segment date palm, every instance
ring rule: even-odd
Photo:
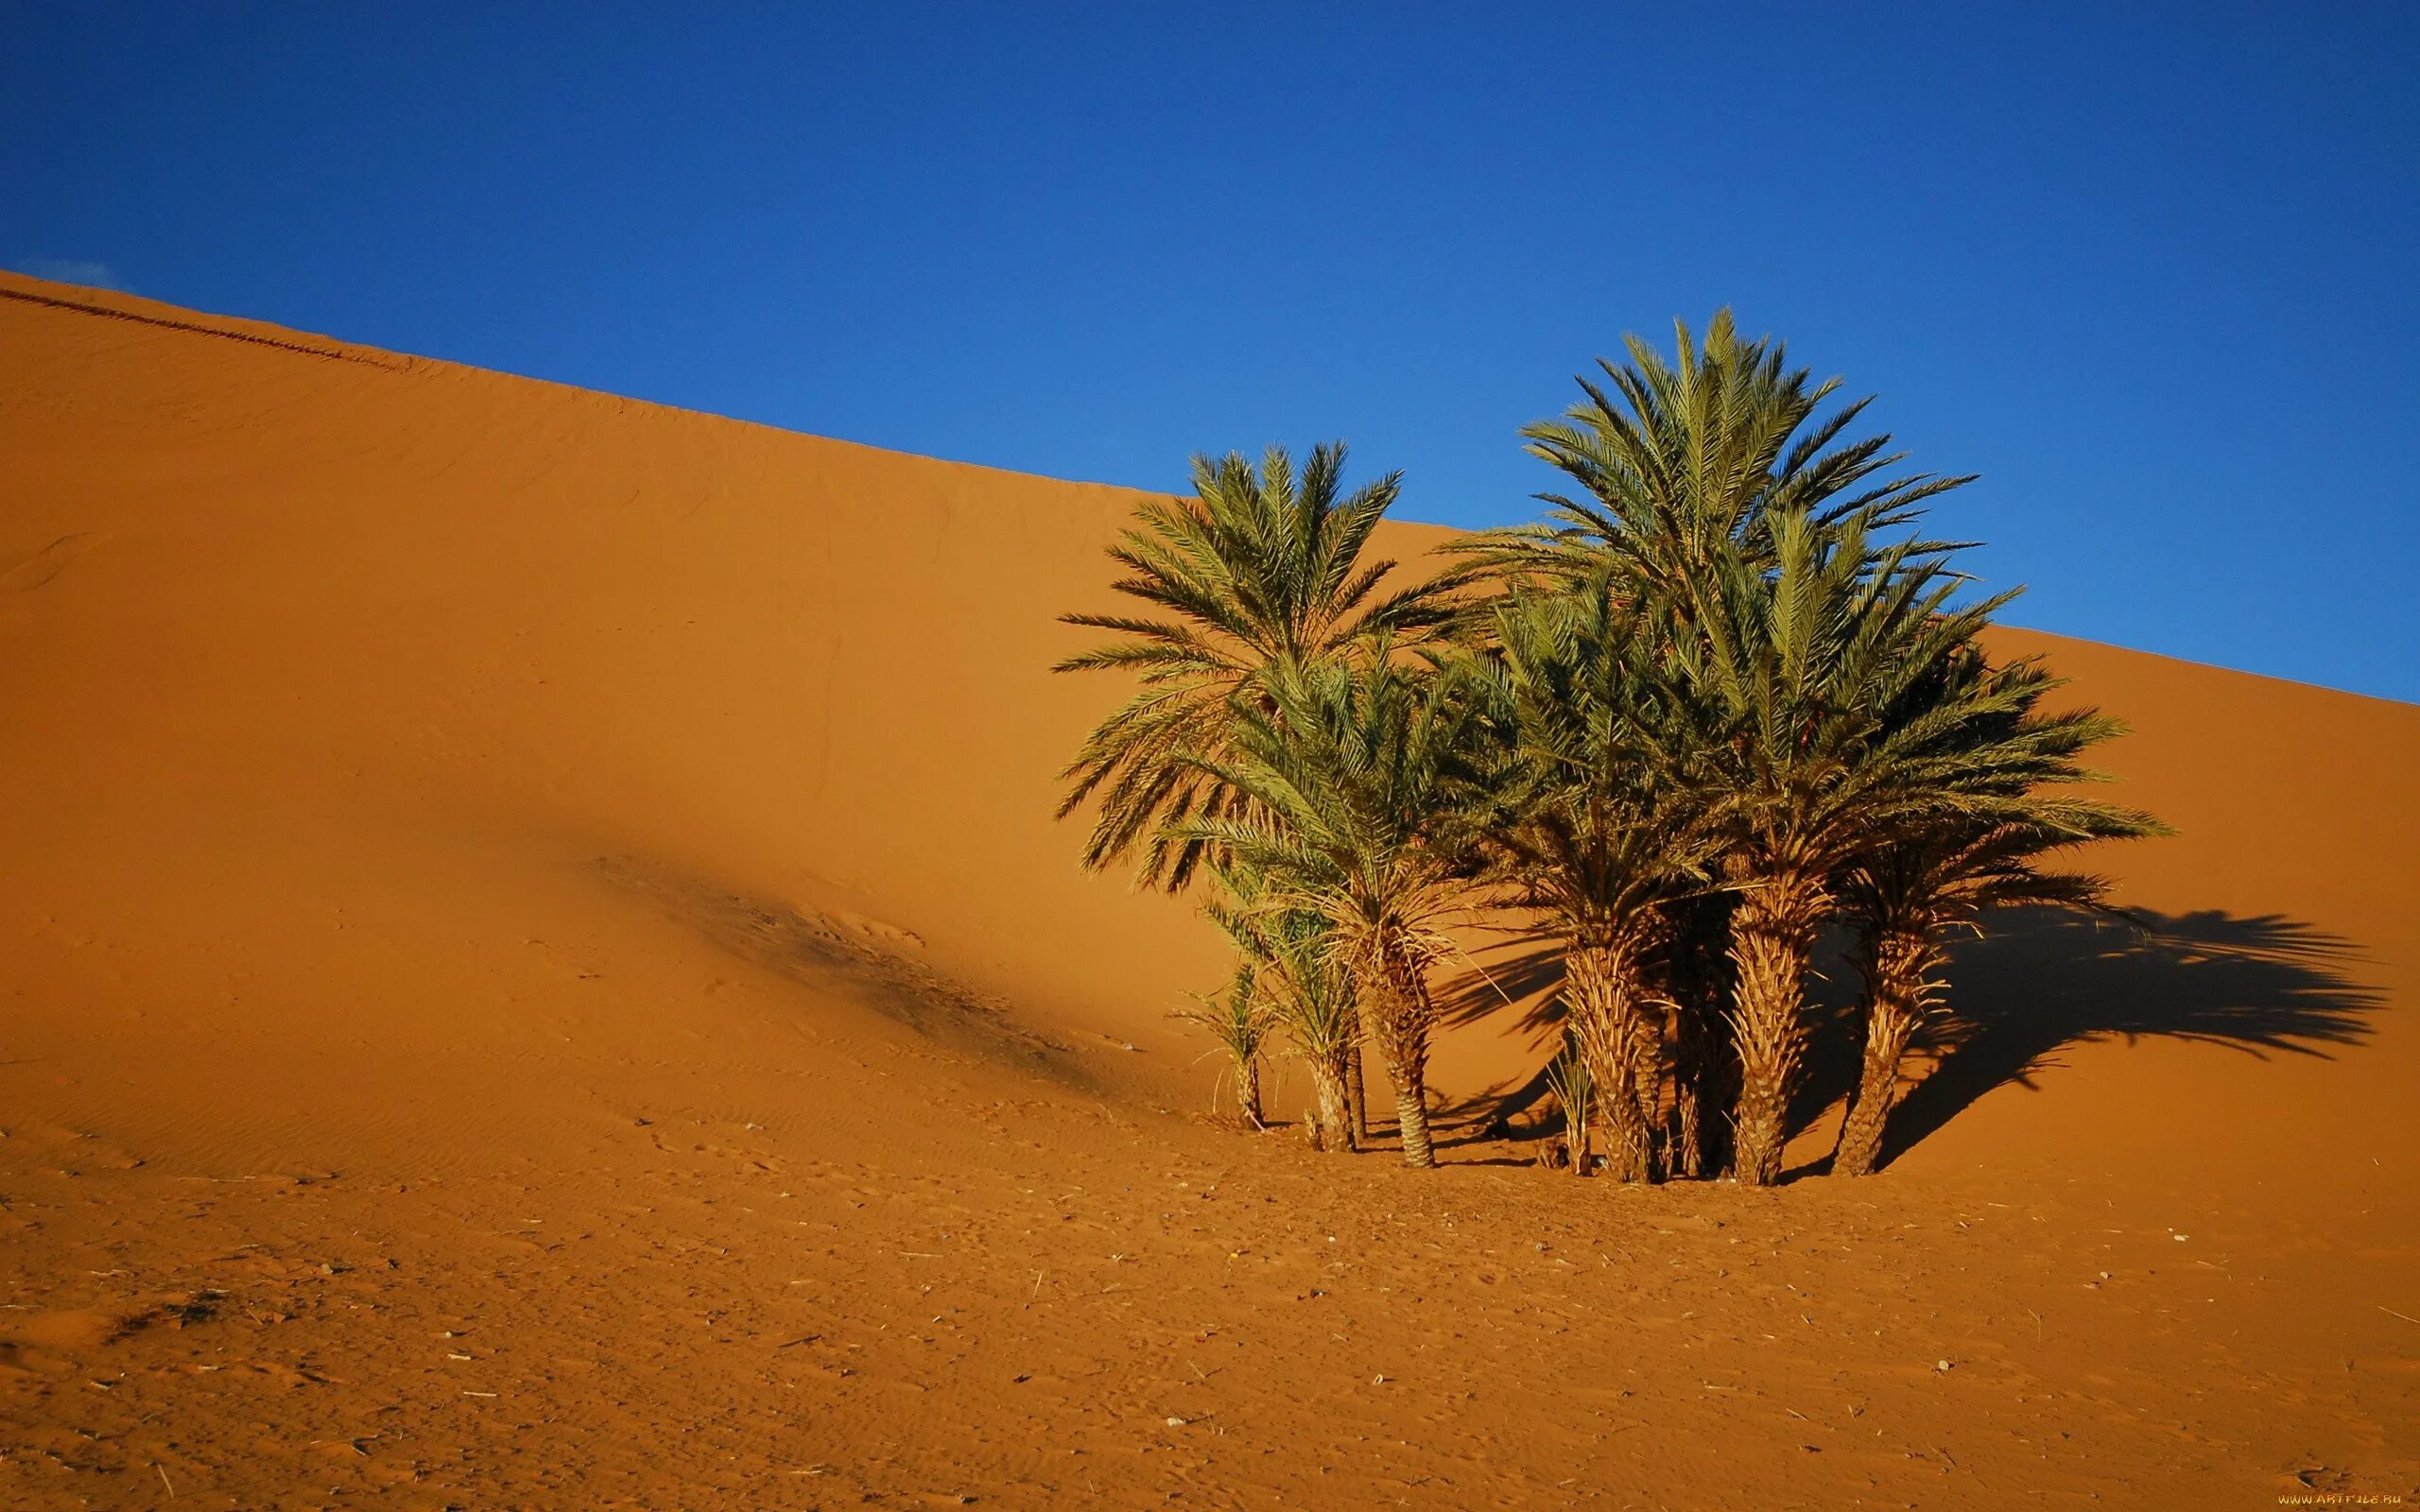
[[[1280,670],[1356,655],[1355,647],[1380,634],[1413,640],[1435,629],[1444,619],[1438,587],[1428,582],[1380,592],[1395,562],[1367,558],[1370,536],[1398,495],[1400,474],[1390,473],[1347,493],[1342,487],[1343,445],[1316,445],[1299,473],[1285,448],[1271,446],[1256,468],[1239,454],[1192,458],[1193,497],[1148,501],[1109,554],[1122,571],[1115,590],[1143,606],[1136,613],[1069,613],[1064,623],[1112,632],[1115,640],[1060,662],[1055,671],[1120,671],[1139,677],[1139,691],[1094,728],[1064,770],[1061,818],[1093,799],[1098,811],[1081,856],[1087,868],[1103,868],[1136,855],[1140,882],[1180,891],[1203,858],[1203,840],[1179,837],[1188,817],[1234,816],[1236,800],[1211,767],[1189,759],[1227,753],[1235,706],[1270,707],[1264,683]]]
[[[1355,1098],[1349,1080],[1359,1066],[1360,1021],[1349,976],[1330,946],[1325,919],[1297,911],[1283,916],[1275,939],[1277,1018],[1312,1076],[1322,1150],[1340,1154],[1357,1150],[1367,1132],[1354,1117]]]
[[[1262,1092],[1261,1048],[1278,1020],[1268,981],[1250,960],[1238,960],[1224,991],[1195,995],[1195,1005],[1175,1015],[1206,1032],[1216,1042],[1215,1054],[1225,1055],[1239,1116],[1255,1129],[1266,1128]],[[1216,1111],[1216,1087],[1212,1106]]]
[[[1426,980],[1427,967],[1448,945],[1441,926],[1466,904],[1471,866],[1460,844],[1474,765],[1469,752],[1476,717],[1460,678],[1416,666],[1382,639],[1358,664],[1325,662],[1277,667],[1254,691],[1267,698],[1236,701],[1229,756],[1196,761],[1206,776],[1245,800],[1233,813],[1181,820],[1173,840],[1211,848],[1261,878],[1260,911],[1315,913],[1328,927],[1327,949],[1352,983],[1361,1022],[1392,1079],[1406,1163],[1419,1168],[1435,1165],[1426,1108],[1426,1067],[1438,1008]]]
[[[2085,842],[2148,836],[2169,832],[2147,814],[2078,797],[2074,784],[2104,780],[2078,763],[2086,748],[2123,732],[2120,723],[2085,707],[2046,713],[2039,701],[2061,683],[2030,659],[1994,668],[1977,648],[1950,660],[1936,685],[1919,685],[1904,718],[1917,717],[1930,704],[1964,698],[1973,686],[1985,683],[1998,713],[1952,724],[1943,733],[1944,746],[1966,768],[1960,785],[1988,790],[1999,799],[1985,813],[1920,816],[1882,831],[1842,873],[1838,890],[1857,931],[1864,1036],[1860,1078],[1845,1114],[1833,1167],[1838,1175],[1869,1175],[1878,1163],[1888,1119],[1897,1101],[1901,1062],[1916,1031],[1939,1002],[1947,932],[1972,926],[1991,908],[2029,904],[2089,907],[2100,903],[2107,885],[2096,875],[2043,868],[2044,858]]]
[[[1833,404],[1841,385],[1789,365],[1781,342],[1741,339],[1728,310],[1718,312],[1701,339],[1679,322],[1670,360],[1638,336],[1626,337],[1627,363],[1599,362],[1603,382],[1579,381],[1585,399],[1563,415],[1524,428],[1530,451],[1565,473],[1577,490],[1541,494],[1550,512],[1543,524],[1483,533],[1458,548],[1473,570],[1579,588],[1599,581],[1615,595],[1659,602],[1676,634],[1692,633],[1703,584],[1725,561],[1752,573],[1773,571],[1779,558],[1775,521],[1797,519],[1818,532],[1855,528],[1861,552],[1881,533],[1916,522],[1928,501],[1971,480],[1907,471],[1888,434],[1851,435],[1870,400]],[[1676,1012],[1673,1167],[1686,1176],[1706,1170],[1712,1143],[1709,1111],[1729,1077],[1737,971],[1723,953],[1740,900],[1720,892],[1683,902],[1670,911],[1677,927],[1659,961]],[[1907,548],[1919,560],[1947,548],[1922,541]]]
[[[1319,1147],[1334,1154],[1355,1149],[1357,1132],[1350,1116],[1349,1072],[1360,1037],[1349,980],[1329,948],[1329,927],[1323,916],[1302,909],[1270,906],[1263,878],[1245,867],[1212,867],[1216,893],[1203,910],[1227,936],[1239,956],[1238,980],[1249,975],[1256,1000],[1264,1005],[1269,1021],[1282,1030],[1310,1074],[1314,1090]]]
[[[1663,631],[1633,601],[1618,600],[1598,580],[1576,592],[1513,591],[1495,605],[1493,655],[1476,661],[1491,733],[1480,845],[1491,878],[1539,917],[1564,945],[1567,1024],[1598,1093],[1608,1144],[1608,1173],[1626,1182],[1654,1177],[1664,1075],[1664,1019],[1648,974],[1668,929],[1667,906],[1706,885],[1717,835],[1672,752],[1671,701],[1659,696],[1653,664],[1662,652]]]
[[[1880,837],[1937,820],[2013,817],[2018,804],[1961,749],[1962,730],[2009,713],[2022,702],[2020,689],[1995,679],[1944,679],[2008,594],[1959,607],[1951,600],[1963,582],[1939,555],[1921,555],[1912,543],[1876,549],[1856,519],[1828,525],[1801,511],[1772,516],[1772,565],[1737,544],[1719,548],[1710,569],[1671,586],[1691,600],[1691,630],[1676,639],[1671,690],[1691,707],[1689,749],[1726,838],[1725,879],[1736,895],[1728,953],[1736,988],[1730,1022],[1741,1078],[1733,1128],[1735,1176],[1754,1185],[1778,1180],[1789,1106],[1806,1051],[1805,983],[1817,933],[1832,905],[1834,879]]]

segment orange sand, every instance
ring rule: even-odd
[[[1910,1103],[1925,1136],[1878,1179],[1629,1190],[1546,1174],[1485,1125],[1537,1064],[1520,1011],[1489,1012],[1449,1038],[1438,1068],[1461,1140],[1430,1177],[1212,1127],[1201,1116],[1215,1066],[1169,1011],[1219,977],[1220,952],[1184,907],[1078,870],[1075,829],[1051,822],[1054,767],[1117,688],[1045,670],[1083,637],[1053,616],[1108,601],[1101,548],[1137,495],[906,456],[0,275],[0,774],[10,813],[0,877],[8,996],[0,1039],[0,1506],[2263,1506],[2304,1489],[2420,1493],[2420,1030],[2410,1022],[2420,947],[2420,710],[2014,630],[2138,730],[2108,760],[2182,835],[2106,857],[2160,937],[2039,921],[1964,953],[1957,993],[1993,1027]],[[1415,555],[1442,533],[1401,525],[1389,549]]]

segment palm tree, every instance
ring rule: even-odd
[[[1471,770],[1469,746],[1475,714],[1457,677],[1416,667],[1383,639],[1358,665],[1329,662],[1276,668],[1255,690],[1267,702],[1237,700],[1228,758],[1197,760],[1206,778],[1247,800],[1229,814],[1182,820],[1171,842],[1212,848],[1262,878],[1264,912],[1312,912],[1326,921],[1329,952],[1350,977],[1361,1018],[1392,1076],[1407,1164],[1434,1166],[1426,1106],[1426,1065],[1437,1007],[1426,982],[1426,967],[1448,946],[1440,926],[1464,903],[1471,868],[1455,845]]]
[[[1356,1102],[1348,1082],[1359,1068],[1360,1022],[1349,976],[1330,950],[1326,921],[1297,910],[1284,916],[1276,937],[1280,1021],[1313,1078],[1321,1149],[1339,1154],[1357,1150],[1367,1136],[1354,1115]]]
[[[2006,715],[2022,701],[2022,690],[2004,680],[1943,679],[2008,594],[1956,608],[1950,600],[1963,582],[1939,555],[1921,555],[1915,542],[1876,549],[1857,518],[1827,525],[1801,510],[1771,515],[1772,567],[1754,550],[1722,546],[1708,571],[1668,586],[1690,600],[1690,631],[1677,639],[1668,688],[1692,708],[1687,747],[1726,835],[1725,880],[1736,895],[1728,954],[1736,988],[1730,1022],[1741,1079],[1734,1124],[1734,1174],[1759,1186],[1778,1179],[1789,1105],[1805,1053],[1805,986],[1816,936],[1833,902],[1833,880],[1879,837],[1936,819],[2013,816],[2017,801],[1962,755],[1959,734],[1976,723]]]
[[[1887,1121],[1898,1098],[1900,1064],[1915,1032],[1939,1002],[1948,930],[1975,926],[1988,909],[2031,903],[2089,908],[2100,904],[2107,885],[2099,876],[2040,868],[2045,855],[2088,841],[2149,836],[2169,832],[2147,814],[2075,797],[2071,784],[2104,780],[2076,761],[2087,747],[2123,732],[2120,723],[2085,707],[2045,714],[2039,699],[2062,684],[2031,659],[1993,668],[1977,647],[1951,658],[1936,682],[1918,685],[1904,720],[1939,702],[1962,698],[1976,684],[1996,684],[1989,696],[2000,712],[1950,725],[1942,737],[1967,768],[1960,785],[1991,790],[2003,799],[1988,813],[1930,815],[1884,830],[1846,868],[1837,888],[1857,928],[1865,1029],[1861,1076],[1845,1114],[1833,1167],[1837,1175],[1869,1175],[1878,1163]]]
[[[1547,523],[1478,535],[1459,548],[1476,569],[1579,588],[1599,580],[1613,595],[1661,604],[1676,644],[1694,639],[1704,584],[1725,568],[1753,576],[1776,569],[1779,521],[1796,521],[1819,534],[1854,529],[1862,554],[1876,535],[1917,521],[1927,502],[1972,479],[1895,471],[1907,454],[1891,450],[1890,435],[1848,436],[1870,399],[1827,407],[1841,386],[1789,367],[1781,342],[1741,339],[1727,309],[1698,337],[1678,321],[1671,361],[1637,336],[1626,337],[1627,364],[1599,361],[1604,382],[1579,381],[1585,399],[1561,417],[1524,428],[1530,450],[1578,484],[1578,492],[1541,494],[1550,510]],[[1675,926],[1659,963],[1676,1010],[1673,1169],[1695,1176],[1709,1165],[1712,1102],[1730,1067],[1725,1045],[1741,1016],[1733,996],[1738,971],[1724,952],[1741,899],[1713,892],[1669,909]],[[1788,940],[1812,932],[1813,923],[1788,917],[1749,921],[1751,937],[1762,937],[1768,921]],[[1949,548],[1927,541],[1904,548],[1910,559],[1926,559]],[[1743,1046],[1769,1068],[1785,1044]]]
[[[1325,1151],[1343,1154],[1356,1148],[1356,1131],[1350,1114],[1348,1074],[1360,1036],[1349,981],[1328,946],[1329,926],[1322,916],[1306,910],[1269,907],[1263,878],[1245,868],[1213,866],[1218,893],[1204,910],[1227,936],[1241,958],[1237,980],[1247,973],[1270,1021],[1284,1031],[1311,1075],[1316,1102],[1316,1144]]]
[[[1665,907],[1706,882],[1716,836],[1704,810],[1668,754],[1686,743],[1666,728],[1673,707],[1655,694],[1665,633],[1633,600],[1617,600],[1599,578],[1575,593],[1512,592],[1496,605],[1493,654],[1475,662],[1495,739],[1482,790],[1489,800],[1480,828],[1489,876],[1544,919],[1564,948],[1567,1022],[1601,1100],[1610,1173],[1625,1182],[1652,1179],[1662,1097],[1664,1026],[1649,980],[1651,960],[1668,927]]]
[[[1239,454],[1192,458],[1193,497],[1148,501],[1109,554],[1123,571],[1115,589],[1150,608],[1141,614],[1066,614],[1064,623],[1113,632],[1116,640],[1060,662],[1055,671],[1117,670],[1140,675],[1140,691],[1094,729],[1060,777],[1068,784],[1059,817],[1096,799],[1098,810],[1082,855],[1087,868],[1107,868],[1143,848],[1138,881],[1181,891],[1204,855],[1201,839],[1178,839],[1188,817],[1234,816],[1236,799],[1197,757],[1219,758],[1228,751],[1234,706],[1270,707],[1264,684],[1276,671],[1357,655],[1355,647],[1380,634],[1414,642],[1445,622],[1441,584],[1425,582],[1380,594],[1394,561],[1363,559],[1371,534],[1399,494],[1400,473],[1388,474],[1348,493],[1342,490],[1343,445],[1317,445],[1298,474],[1287,450],[1272,445],[1256,469]]]
[[[1255,1129],[1265,1128],[1260,1069],[1260,1051],[1276,1017],[1258,971],[1248,959],[1237,962],[1224,992],[1196,995],[1196,1005],[1176,1015],[1204,1030],[1217,1041],[1217,1052],[1227,1056],[1239,1115]],[[1216,1087],[1212,1106],[1216,1111]]]

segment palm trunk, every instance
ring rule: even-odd
[[[1241,1115],[1256,1129],[1265,1127],[1259,1058],[1257,1053],[1237,1057],[1236,1074],[1237,1098]]]
[[[1392,1083],[1406,1164],[1418,1168],[1435,1167],[1425,1100],[1425,1069],[1435,1011],[1418,958],[1399,944],[1381,943],[1373,970],[1357,974],[1373,993],[1367,1005],[1375,1011],[1365,1016]]]
[[[1356,1148],[1349,1122],[1349,1101],[1346,1077],[1341,1056],[1333,1061],[1306,1057],[1315,1087],[1320,1147],[1330,1153],[1344,1154]]]
[[[1738,1181],[1758,1186],[1774,1184],[1781,1175],[1789,1112],[1805,1054],[1804,987],[1826,893],[1819,883],[1789,871],[1755,879],[1742,898],[1733,920],[1730,958],[1737,982],[1731,1022],[1741,1080],[1734,1125],[1734,1172]]]
[[[1729,1063],[1726,1040],[1733,997],[1725,953],[1734,901],[1725,893],[1689,899],[1676,907],[1675,927],[1668,947],[1670,994],[1674,1001],[1674,1098],[1668,1164],[1672,1175],[1697,1180],[1720,1166],[1715,1110],[1724,1103],[1724,1081]]]
[[[1574,1033],[1594,1082],[1607,1135],[1607,1174],[1628,1183],[1653,1178],[1653,1121],[1640,1089],[1648,1088],[1648,1098],[1660,1095],[1660,1046],[1643,1008],[1639,952],[1629,937],[1571,945],[1566,951],[1564,993]]]
[[[1425,1101],[1425,1057],[1419,1060],[1390,1064],[1390,1074],[1392,1079],[1405,1161],[1408,1166],[1427,1170],[1436,1166]]]
[[[1370,1140],[1362,1048],[1357,1036],[1348,1053],[1345,1074],[1353,1146],[1357,1150],[1367,1145]]]
[[[1835,1175],[1870,1175],[1878,1167],[1887,1121],[1897,1101],[1900,1066],[1913,1033],[1922,1022],[1932,975],[1942,963],[1941,953],[1925,929],[1887,928],[1869,936],[1864,965],[1868,997],[1865,1043],[1860,1081],[1846,1112],[1834,1161]]]
[[[1658,1015],[1649,1004],[1643,979],[1640,991],[1634,1001],[1633,1013],[1630,1095],[1636,1111],[1643,1147],[1643,1174],[1636,1179],[1653,1181],[1662,1179],[1667,1152],[1659,1147],[1658,1136],[1663,1128],[1662,1110],[1665,1057],[1663,1027]]]
[[[1691,1033],[1685,1016],[1676,1053],[1676,1075],[1673,1125],[1669,1160],[1671,1174],[1685,1179],[1702,1178],[1706,1165],[1706,1128],[1703,1115],[1703,1088],[1688,1042]]]

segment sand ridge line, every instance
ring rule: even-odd
[[[389,361],[369,352],[321,346],[233,331],[202,323],[145,315],[103,305],[0,287],[0,298],[76,313],[122,320],[181,332],[202,335],[332,360],[354,363],[391,371],[409,371],[408,361]]]

